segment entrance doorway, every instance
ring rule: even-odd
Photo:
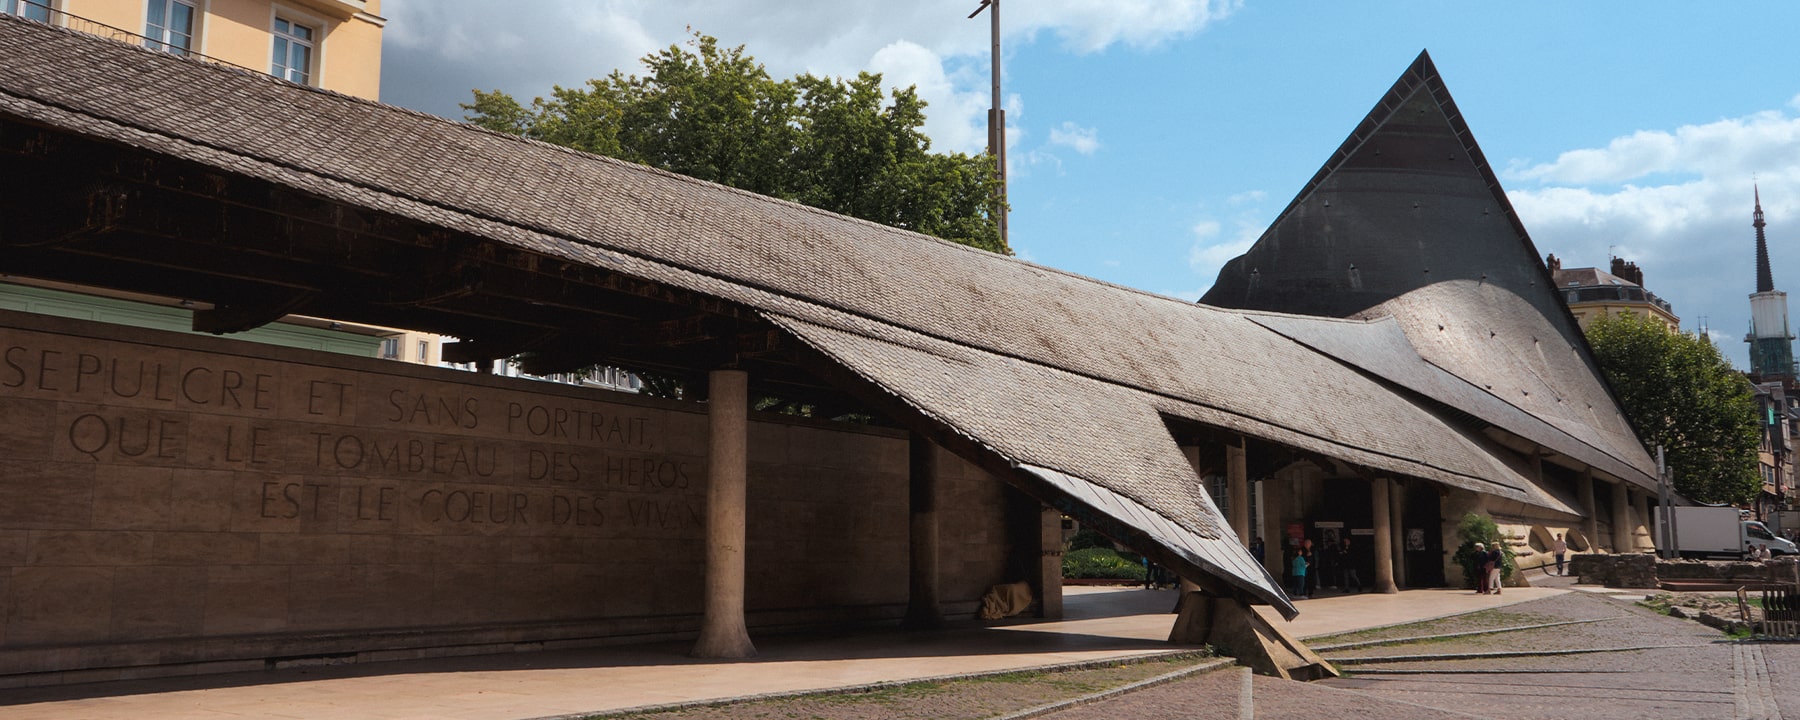
[[[1412,587],[1440,587],[1445,584],[1442,513],[1440,497],[1435,484],[1427,481],[1413,480],[1404,484],[1405,499],[1402,521],[1402,535],[1394,540],[1402,544],[1406,583]]]

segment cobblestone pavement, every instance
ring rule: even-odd
[[[1564,719],[1602,720],[1631,718],[1684,719],[1757,718],[1800,717],[1800,644],[1735,641],[1697,622],[1667,617],[1624,599],[1576,592],[1503,608],[1504,619],[1469,616],[1465,625],[1475,628],[1605,618],[1594,622],[1479,636],[1347,649],[1326,654],[1326,659],[1344,663],[1345,677],[1312,683],[1286,682],[1258,676],[1251,684],[1246,704],[1240,669],[1221,671],[1047,716],[1061,720],[1112,718],[1407,718]],[[1429,630],[1442,633],[1466,629],[1438,621]],[[1421,634],[1404,627],[1391,630],[1393,638]],[[1580,654],[1542,654],[1582,650],[1603,650]]]

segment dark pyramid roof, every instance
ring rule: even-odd
[[[1203,304],[1335,318],[1396,319],[1420,357],[1483,392],[1556,427],[1565,438],[1549,437],[1489,402],[1471,403],[1465,391],[1445,392],[1442,384],[1410,386],[1463,411],[1576,458],[1593,457],[1586,444],[1641,471],[1620,475],[1645,486],[1654,469],[1594,363],[1590,349],[1427,53],[1422,53],[1248,252],[1226,264]],[[1390,371],[1359,356],[1319,348],[1347,362],[1385,375]],[[1276,328],[1304,343],[1303,323],[1289,323]],[[1620,474],[1616,463],[1586,461]]]
[[[1550,281],[1532,245],[1427,53],[1423,51],[1368,115],[1246,254],[1227,263],[1202,302],[1209,305],[1346,318],[1419,288],[1447,280],[1466,279],[1498,284],[1526,297],[1541,295],[1534,304],[1547,314],[1563,314],[1561,303],[1553,295],[1531,292],[1532,286]]]

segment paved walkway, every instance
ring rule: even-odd
[[[552,717],[669,703],[808,690],[1157,654],[1180,650],[1164,642],[1173,620],[1174,591],[1069,587],[1066,619],[1058,622],[1017,622],[989,626],[967,625],[925,634],[886,632],[756,638],[761,656],[740,662],[701,661],[686,657],[687,643],[679,643],[297,669],[269,672],[0,691],[0,717],[15,720],[298,718],[370,719],[459,718],[493,720]],[[1472,611],[1568,592],[1549,588],[1516,588],[1494,597],[1453,590],[1415,590],[1393,595],[1364,594],[1301,600],[1301,617],[1285,627],[1295,636],[1312,637]]]

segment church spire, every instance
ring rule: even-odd
[[[1760,203],[1760,192],[1758,188],[1755,193],[1754,227],[1756,231],[1757,251],[1757,292],[1751,295],[1752,314],[1751,331],[1745,340],[1751,344],[1750,361],[1752,373],[1764,381],[1774,379],[1793,381],[1796,375],[1792,345],[1795,338],[1790,329],[1786,293],[1774,290],[1766,239],[1764,216]]]
[[[1756,232],[1757,279],[1756,292],[1772,292],[1774,288],[1764,228],[1765,224],[1763,211],[1760,205],[1760,190],[1753,185],[1753,190],[1755,194],[1755,204],[1753,225]]]

